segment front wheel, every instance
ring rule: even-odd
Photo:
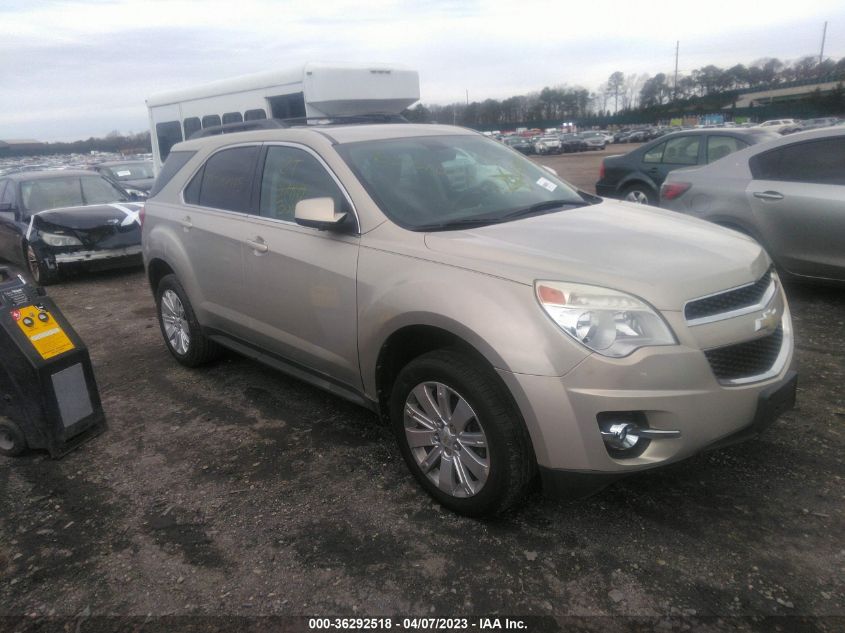
[[[54,271],[49,269],[43,259],[30,244],[26,244],[26,258],[29,271],[34,281],[38,284],[44,286],[56,282],[59,277],[57,269]]]
[[[535,460],[527,432],[519,415],[506,397],[491,371],[467,355],[454,350],[438,350],[419,357],[402,369],[395,382],[390,399],[391,422],[405,461],[420,485],[441,504],[458,513],[469,516],[497,515],[524,499],[535,472]]]

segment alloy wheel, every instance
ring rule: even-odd
[[[487,436],[475,412],[463,397],[447,385],[437,382],[424,382],[415,386],[407,396],[404,409],[404,424],[406,440],[417,465],[430,481],[444,493],[460,498],[471,497],[479,493],[486,483],[490,468],[490,461]]]
[[[645,205],[649,204],[649,200],[647,194],[640,190],[635,190],[630,191],[625,197],[626,202],[627,201]]]
[[[190,347],[190,329],[183,304],[179,297],[173,290],[168,289],[162,294],[160,311],[166,337],[172,349],[182,356],[186,355]]]

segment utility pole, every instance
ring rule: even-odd
[[[674,75],[673,90],[673,102],[677,100],[677,89],[678,69],[679,47],[679,41],[676,41],[675,67]]]
[[[469,100],[468,91],[468,87],[466,90],[466,104],[469,105]]]
[[[824,23],[820,54],[819,57],[819,65],[821,65],[823,60],[824,49],[826,36],[827,20]]]

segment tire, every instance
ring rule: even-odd
[[[23,453],[28,447],[25,437],[18,425],[8,419],[0,418],[0,455],[11,457],[17,456]]]
[[[525,499],[536,470],[536,462],[530,440],[522,419],[503,391],[491,370],[459,350],[443,349],[425,354],[413,360],[400,371],[395,381],[390,397],[390,419],[403,457],[418,483],[438,502],[456,513],[473,517],[496,515],[514,506]],[[448,412],[440,417],[439,410]]]
[[[30,244],[26,244],[24,251],[25,259],[29,272],[36,284],[44,286],[54,283],[59,280],[59,275],[58,271],[52,271],[46,266],[43,260],[33,248]]]
[[[623,191],[622,198],[623,200],[640,204],[655,206],[657,202],[657,194],[649,186],[637,183],[628,187]]]
[[[159,325],[168,350],[179,363],[188,367],[196,367],[207,363],[218,357],[221,352],[221,347],[204,335],[184,289],[175,274],[170,274],[163,277],[156,288],[156,306]]]

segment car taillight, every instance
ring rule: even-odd
[[[145,217],[145,205],[141,205],[140,209],[139,210],[139,223],[142,229],[144,223]]]
[[[605,165],[604,161],[602,161],[600,167],[599,178],[600,180],[605,178]]]
[[[664,183],[661,188],[660,195],[661,199],[666,200],[673,200],[679,197],[687,191],[691,187],[691,183]]]

